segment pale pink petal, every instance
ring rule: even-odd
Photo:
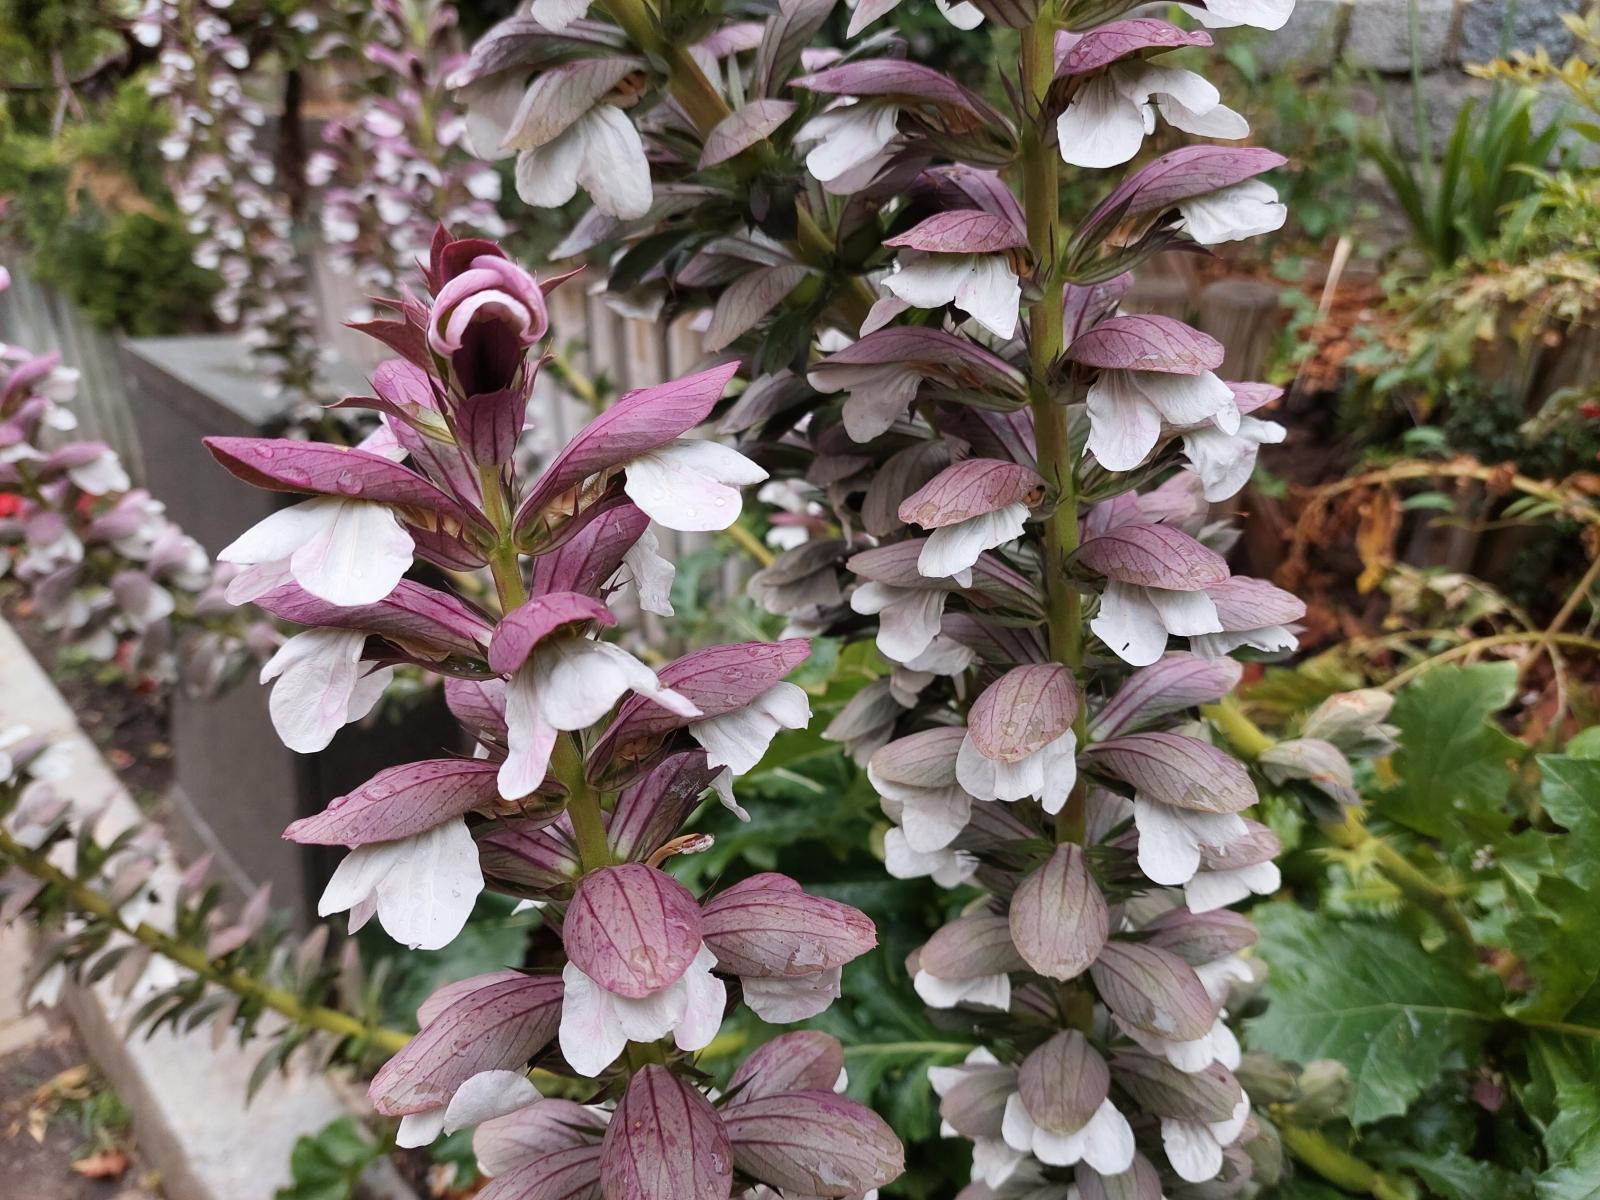
[[[540,714],[534,664],[530,661],[522,666],[506,685],[506,714],[508,755],[500,767],[497,778],[500,795],[508,799],[518,799],[536,790],[544,780],[558,733]]]
[[[1133,666],[1148,666],[1159,660],[1166,649],[1167,631],[1156,609],[1148,599],[1143,588],[1113,580],[1108,582],[1101,599],[1098,612],[1091,622],[1091,629],[1119,658]]]
[[[611,1008],[612,996],[570,962],[565,965],[562,976],[564,987],[558,1039],[562,1054],[575,1071],[587,1077],[597,1076],[620,1055],[628,1042]]]
[[[1133,372],[1118,370],[1102,370],[1088,390],[1086,403],[1091,427],[1085,448],[1106,469],[1112,471],[1129,471],[1141,464],[1159,440],[1161,429],[1161,415],[1131,379]]]
[[[919,573],[928,578],[941,579],[958,575],[974,566],[983,551],[1000,546],[1021,536],[1024,531],[1029,511],[1027,504],[1015,503],[995,511],[981,514],[958,523],[933,530],[919,554],[917,566]]]
[[[784,1024],[811,1018],[826,1010],[841,993],[841,967],[806,976],[763,979],[746,978],[741,982],[745,1002],[761,1019],[769,1023]]]
[[[675,1043],[680,1050],[691,1052],[702,1049],[714,1039],[720,1028],[726,1004],[726,986],[711,973],[717,958],[710,949],[703,946],[679,983],[686,992],[686,1002],[683,1014],[674,1032]]]

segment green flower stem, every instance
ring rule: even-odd
[[[1245,714],[1236,697],[1230,693],[1214,704],[1201,706],[1200,712],[1216,726],[1239,757],[1248,762],[1253,762],[1275,745],[1275,741],[1263,731]]]
[[[1409,1184],[1386,1176],[1367,1163],[1336,1146],[1315,1129],[1286,1124],[1279,1129],[1281,1141],[1295,1159],[1325,1180],[1345,1191],[1373,1197],[1377,1200],[1416,1200],[1417,1190]]]
[[[200,948],[161,931],[144,922],[132,927],[124,921],[113,904],[91,885],[57,868],[43,855],[19,843],[0,828],[0,857],[62,892],[72,909],[92,917],[191,971],[195,975],[242,998],[255,1001],[300,1026],[316,1029],[374,1047],[390,1055],[405,1047],[411,1035],[397,1029],[369,1025],[337,1009],[304,1003],[289,990],[269,985],[244,972],[229,969],[208,958]]]
[[[690,54],[686,45],[663,35],[656,12],[646,0],[600,0],[600,7],[642,52],[665,67],[668,89],[704,138],[733,111]],[[833,267],[834,242],[804,206],[797,206],[797,231],[793,249],[801,261],[826,273]],[[849,275],[838,301],[842,316],[852,328],[860,326],[876,300],[871,288],[861,276]],[[763,142],[751,150],[757,161],[764,164],[772,161],[774,153],[769,143]]]
[[[1072,466],[1066,405],[1051,393],[1050,378],[1064,343],[1062,286],[1055,268],[1064,239],[1060,217],[1059,158],[1041,126],[1041,108],[1054,75],[1055,5],[1047,0],[1034,22],[1021,30],[1021,67],[1024,113],[1021,138],[1022,190],[1028,238],[1042,296],[1029,307],[1029,400],[1034,419],[1038,468],[1054,508],[1044,522],[1043,570],[1049,647],[1054,658],[1078,673],[1083,665],[1082,597],[1071,578],[1067,562],[1080,540],[1076,475]],[[1080,779],[1056,821],[1057,840],[1081,843],[1085,837],[1087,784]],[[1080,744],[1085,740],[1086,713],[1080,711],[1076,731]]]
[[[553,770],[568,792],[567,810],[578,842],[581,864],[586,871],[609,865],[614,861],[607,841],[599,794],[586,780],[581,752],[571,732],[558,733],[551,760]],[[495,532],[495,541],[488,558],[502,612],[509,612],[526,602],[528,592],[522,577],[520,561],[511,530],[511,506],[502,474],[492,466],[479,468],[486,516]]]

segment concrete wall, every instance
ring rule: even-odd
[[[1573,40],[1561,21],[1562,14],[1583,12],[1586,0],[1416,0],[1417,55],[1421,70],[1421,99],[1431,139],[1436,147],[1449,136],[1461,104],[1470,97],[1486,95],[1492,85],[1466,74],[1466,66],[1495,60],[1505,50],[1533,51],[1543,46],[1558,63],[1573,51]],[[1298,0],[1289,24],[1261,44],[1274,61],[1286,61],[1306,66],[1330,67],[1337,63],[1376,77],[1376,105],[1403,146],[1414,142],[1410,0]],[[1542,115],[1553,115],[1563,97],[1552,93]]]

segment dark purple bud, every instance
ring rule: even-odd
[[[481,467],[495,467],[510,460],[524,425],[529,395],[526,385],[518,383],[496,390],[472,393],[457,406],[455,417],[462,448],[473,463]]]
[[[661,1066],[649,1065],[635,1073],[609,1124],[603,1144],[601,1179],[605,1200],[726,1200],[731,1195],[733,1156],[729,1136],[722,1118],[699,1091]]]
[[[1067,842],[1058,846],[1044,865],[1024,879],[1012,898],[1008,924],[1013,944],[1030,967],[1046,977],[1063,981],[1075,978],[1094,963],[1107,942],[1109,923],[1108,907],[1089,870],[1082,848]]]
[[[624,864],[588,873],[582,879],[568,909],[563,930],[564,946],[571,962],[607,990],[630,999],[641,999],[669,986],[684,974],[702,945],[701,913],[693,897],[684,886],[657,869],[641,864]]]

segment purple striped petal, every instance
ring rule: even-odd
[[[1206,588],[1207,595],[1212,599],[1224,631],[1241,631],[1294,623],[1304,618],[1307,610],[1306,604],[1297,596],[1264,580],[1245,576],[1232,576]]]
[[[1137,1029],[1171,1041],[1197,1040],[1209,1032],[1216,1018],[1216,1009],[1194,969],[1174,954],[1144,943],[1113,941],[1106,944],[1091,969],[1091,977],[1100,996],[1113,1013]]]
[[[1077,977],[1093,963],[1107,941],[1109,929],[1108,907],[1089,870],[1082,848],[1071,844],[1059,845],[1045,864],[1022,881],[1010,904],[1009,927],[1013,943],[1029,967],[1048,978],[1064,981]]]
[[[488,655],[490,668],[500,674],[510,674],[521,666],[541,640],[563,626],[576,622],[595,621],[606,627],[615,625],[616,619],[607,606],[598,600],[575,592],[558,592],[534,597],[503,617],[493,633]]]
[[[1156,314],[1128,314],[1108,318],[1084,332],[1073,341],[1064,355],[1069,361],[1100,369],[1138,370],[1188,375],[1196,375],[1217,369],[1222,364],[1224,349],[1220,342],[1176,319]]]
[[[1071,670],[1055,662],[1013,668],[983,691],[970,710],[968,730],[974,744],[985,757],[998,762],[1018,762],[1060,738],[1074,724],[1080,703]]]
[[[624,861],[642,861],[675,836],[696,806],[702,793],[709,787],[716,772],[707,767],[704,753],[695,751],[675,754],[663,760],[641,778],[623,789],[619,795],[608,826],[608,836],[614,854]]]
[[[698,166],[702,170],[725,162],[767,138],[795,112],[798,106],[795,102],[778,99],[756,99],[750,101],[718,123],[706,137]]]
[[[757,1098],[795,1091],[830,1091],[837,1081],[845,1063],[842,1045],[836,1038],[817,1030],[802,1030],[781,1035],[753,1050],[729,1080],[729,1108]]]
[[[1123,58],[1151,49],[1162,50],[1190,46],[1206,47],[1213,44],[1213,38],[1202,30],[1186,31],[1166,21],[1154,18],[1131,18],[1107,23],[1079,36],[1063,49],[1064,34],[1057,33],[1057,78],[1070,77],[1102,69]]]
[[[1178,528],[1169,525],[1133,523],[1116,526],[1103,534],[1086,540],[1077,551],[1078,561],[1091,570],[1110,579],[1139,586],[1185,591],[1204,590],[1230,577],[1226,562],[1221,556]]]
[[[1032,507],[1042,499],[1045,483],[1033,469],[1016,463],[993,459],[973,458],[947,467],[901,503],[898,515],[902,521],[932,530],[945,527],[1019,503]]]
[[[1176,908],[1163,913],[1145,925],[1149,944],[1173,953],[1192,966],[1200,966],[1239,952],[1256,944],[1259,935],[1249,919],[1242,914],[1223,909],[1197,914],[1185,908]]]
[[[571,901],[562,932],[567,956],[582,972],[613,993],[636,1000],[669,986],[684,974],[702,945],[701,913],[693,897],[685,887],[659,870],[640,864],[623,864],[585,874]]]
[[[1181,808],[1212,813],[1237,813],[1255,804],[1259,798],[1245,766],[1223,750],[1196,738],[1169,732],[1145,732],[1125,735],[1092,746],[1088,752],[1097,767],[1134,786],[1144,797]]]
[[[886,1123],[864,1105],[821,1089],[759,1097],[725,1110],[723,1118],[738,1169],[774,1188],[801,1195],[846,1196],[882,1187],[904,1173],[904,1149]]]
[[[970,979],[1025,969],[1026,964],[1013,942],[1008,918],[1004,915],[985,913],[961,917],[949,922],[933,935],[917,954],[920,968],[942,979]]]
[[[566,536],[559,547],[534,559],[531,590],[534,595],[563,591],[597,596],[602,587],[620,568],[627,553],[648,528],[649,518],[630,501],[610,506],[590,506],[576,518],[577,527]]]
[[[1195,145],[1181,148],[1160,157],[1134,173],[1107,197],[1081,225],[1079,229],[1089,229],[1114,218],[1120,210],[1121,216],[1134,216],[1165,209],[1183,200],[1217,191],[1283,165],[1288,161],[1284,156],[1263,148]]]
[[[703,905],[702,927],[705,944],[716,953],[721,970],[758,979],[809,975],[844,965],[876,946],[876,930],[871,920],[860,911],[842,903],[805,893],[791,878],[766,872],[725,890]]]
[[[938,213],[922,221],[909,230],[884,241],[884,245],[938,253],[977,254],[993,254],[1028,246],[1026,234],[1009,219],[979,210],[958,210]]]
[[[959,109],[983,119],[998,115],[993,108],[974,93],[933,68],[903,60],[875,59],[849,63],[793,79],[789,85],[825,95],[880,96],[899,98],[911,104],[926,103]]]
[[[1193,1121],[1215,1122],[1228,1120],[1243,1096],[1243,1091],[1231,1072],[1216,1062],[1199,1072],[1185,1073],[1164,1060],[1137,1051],[1127,1051],[1114,1056],[1110,1064],[1113,1076],[1119,1085],[1132,1096],[1140,1108],[1154,1116]]]
[[[475,1200],[601,1200],[600,1165],[603,1151],[600,1142],[552,1151],[488,1182],[482,1191],[475,1193]]]
[[[382,771],[356,789],[331,801],[321,813],[293,822],[284,832],[285,839],[302,844],[355,846],[413,836],[473,810],[493,807],[498,802],[497,763],[472,759],[440,759],[403,764]],[[560,810],[555,807],[550,814],[552,819]]]
[[[484,518],[468,509],[419,474],[398,463],[368,451],[324,443],[265,438],[206,437],[204,443],[217,462],[237,478],[265,490],[339,497],[425,510],[482,526]]]
[[[1063,1134],[1076,1132],[1089,1122],[1109,1094],[1110,1074],[1109,1067],[1081,1032],[1064,1029],[1028,1054],[1018,1071],[1017,1084],[1029,1116],[1034,1123],[1050,1132]]]
[[[1207,659],[1185,652],[1173,652],[1151,666],[1134,671],[1090,722],[1091,735],[1104,739],[1129,731],[1158,717],[1216,701],[1231,693],[1242,677],[1243,665],[1231,659]]]
[[[563,987],[560,978],[499,972],[481,977],[482,984],[465,991],[430,1019],[413,1039],[376,1074],[368,1091],[376,1110],[392,1117],[447,1105],[457,1088],[468,1078],[483,1071],[519,1068],[553,1039],[559,1020]]]
[[[1136,1155],[1132,1167],[1127,1171],[1111,1176],[1103,1175],[1086,1164],[1080,1163],[1076,1168],[1075,1181],[1082,1200],[1162,1200],[1163,1194],[1160,1175],[1150,1162],[1141,1155]]]
[[[733,1154],[723,1120],[699,1091],[671,1073],[665,1066],[647,1065],[633,1076],[606,1132],[601,1167],[602,1186],[606,1200],[724,1200],[731,1195]]]
[[[256,605],[279,619],[303,626],[362,630],[387,639],[415,653],[437,657],[452,654],[473,658],[481,657],[489,641],[490,624],[455,596],[403,578],[389,595],[377,603],[348,607],[336,606],[306,592],[298,584],[286,584],[253,601]]]
[[[592,475],[627,462],[682,435],[706,419],[740,365],[736,360],[672,382],[627,392],[576,435],[546,469],[519,508],[515,524],[519,533],[529,527],[548,503]]]

